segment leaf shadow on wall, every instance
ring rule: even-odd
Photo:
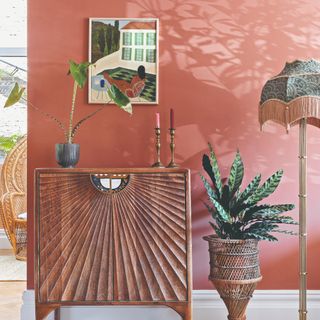
[[[275,199],[279,202],[297,202],[297,172],[298,132],[295,127],[288,136],[280,126],[266,124],[263,134],[259,131],[258,116],[258,106],[261,89],[267,79],[281,71],[285,62],[299,58],[311,58],[319,54],[320,44],[318,33],[320,22],[320,4],[313,1],[260,1],[250,0],[238,2],[230,0],[213,1],[203,0],[141,0],[127,2],[127,16],[148,17],[158,17],[160,21],[160,87],[161,107],[169,109],[170,105],[175,108],[177,121],[177,160],[181,165],[192,169],[193,241],[193,251],[194,261],[203,261],[194,265],[195,288],[212,288],[207,280],[208,268],[208,257],[206,245],[200,237],[211,231],[207,223],[209,216],[200,200],[207,198],[197,174],[201,170],[201,156],[207,149],[206,141],[211,141],[220,160],[223,176],[227,175],[235,150],[239,148],[246,164],[246,176],[248,180],[260,171],[266,177],[279,168],[283,168],[286,173]],[[309,141],[311,156],[309,163],[309,171],[313,173],[311,184],[320,185],[319,156],[319,152],[316,148],[320,141],[319,136],[314,136]],[[276,261],[284,252],[278,245],[269,261]],[[279,279],[279,286],[285,287],[293,279]],[[286,244],[290,243],[290,238],[281,240]],[[316,252],[312,250],[311,255],[315,256]]]

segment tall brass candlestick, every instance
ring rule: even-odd
[[[175,148],[175,130],[174,128],[170,128],[169,130],[170,134],[170,140],[171,140],[170,144],[171,156],[171,160],[167,167],[170,168],[174,168],[179,166],[175,163],[175,154],[174,156]]]
[[[160,167],[158,168],[164,167],[164,166],[161,161],[160,156],[161,143],[160,136],[161,131],[159,127],[156,127],[155,129],[156,141],[156,145],[155,143],[156,149],[156,162],[151,166],[154,167]]]

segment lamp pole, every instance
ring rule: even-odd
[[[307,191],[306,185],[307,173],[306,169],[307,165],[307,155],[306,153],[307,149],[306,145],[307,125],[307,118],[302,118],[299,123],[299,267],[300,271],[299,302],[299,320],[307,320],[307,239],[306,216],[306,205]]]

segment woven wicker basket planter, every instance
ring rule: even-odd
[[[246,320],[246,309],[250,299],[258,283],[262,278],[260,273],[259,260],[258,241],[253,239],[243,240],[237,240],[221,239],[213,235],[204,237],[209,244],[210,262],[210,271],[209,280],[211,280],[225,304],[228,310],[228,320]]]

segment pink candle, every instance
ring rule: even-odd
[[[156,128],[160,128],[160,114],[158,113],[156,113]]]
[[[170,128],[173,129],[174,127],[174,111],[171,107],[170,112]]]

